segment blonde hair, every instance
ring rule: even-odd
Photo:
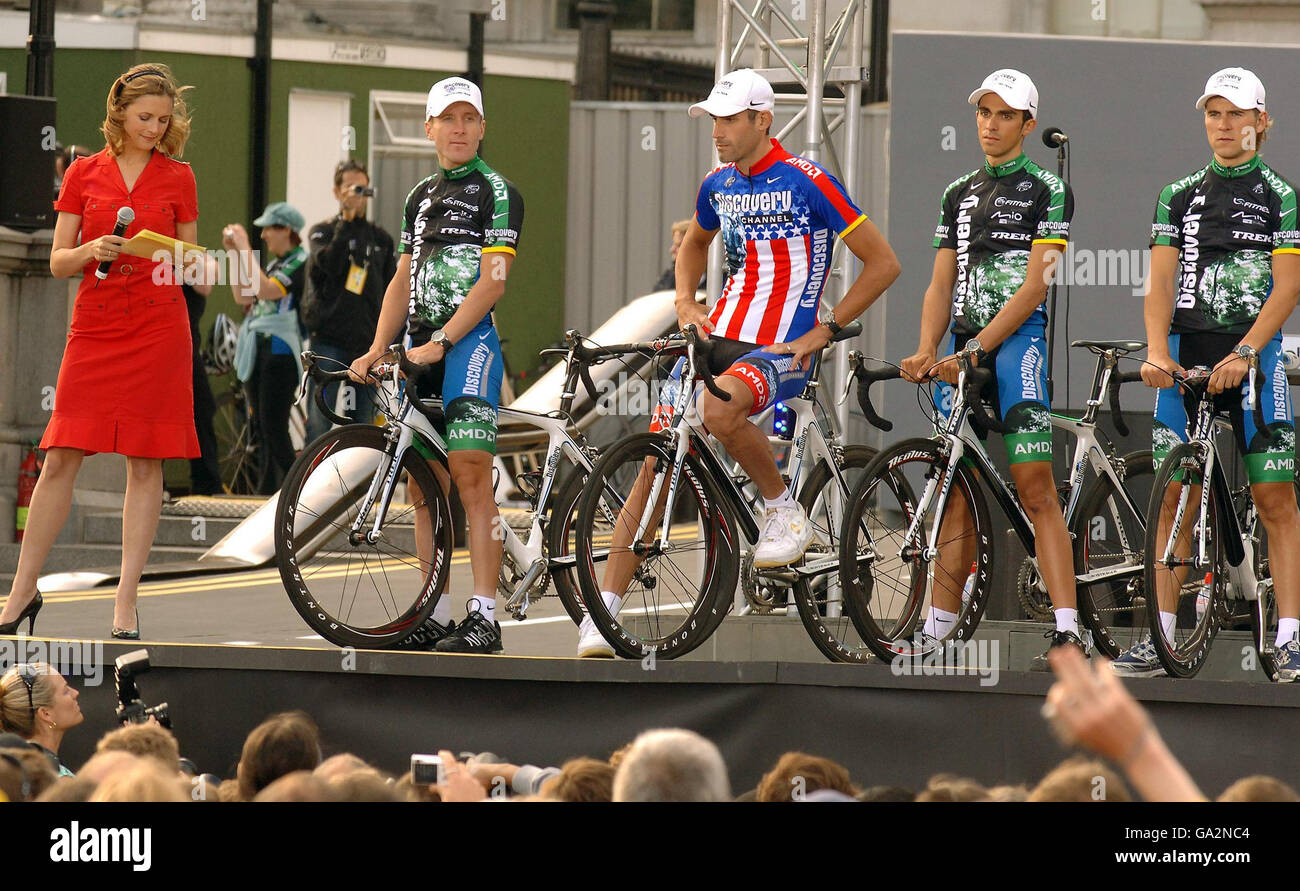
[[[182,802],[191,800],[176,775],[168,771],[156,759],[139,759],[135,764],[113,773],[102,781],[90,797],[90,802]]]
[[[169,729],[160,726],[148,724],[132,724],[107,733],[97,742],[96,753],[112,751],[124,751],[140,757],[152,757],[169,770],[179,771],[180,754],[177,741]]]
[[[48,663],[42,662],[16,664],[3,674],[0,680],[0,729],[17,734],[25,739],[30,739],[36,732],[36,710],[53,707],[54,697],[53,683],[50,679],[55,670]],[[29,688],[23,674],[32,681],[29,700]]]
[[[126,108],[143,97],[155,95],[166,96],[172,100],[173,108],[167,129],[157,146],[160,151],[170,157],[180,158],[190,132],[190,121],[183,95],[191,86],[178,86],[169,67],[160,63],[146,63],[133,66],[117,78],[110,89],[106,102],[106,117],[101,127],[108,149],[114,154],[121,154],[125,146],[125,134],[124,125]]]

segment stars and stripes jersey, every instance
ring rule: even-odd
[[[833,236],[843,237],[867,219],[831,174],[807,159],[787,153],[774,138],[771,150],[744,175],[731,163],[715,169],[703,180],[697,197],[696,218],[701,227],[710,232],[721,229],[729,274],[720,298],[709,315],[717,335],[764,346],[794,340],[815,326],[830,260]]]
[[[1060,178],[1038,166],[1024,154],[995,168],[987,163],[948,185],[941,200],[940,216],[931,246],[952,249],[957,252],[957,273],[953,297],[953,334],[976,336],[1010,300],[1025,281],[1032,245],[1043,243],[1066,246],[1073,210],[1072,190]],[[1024,324],[1039,328],[1046,326],[1045,312],[1041,303]]]
[[[1176,247],[1180,251],[1176,283],[1176,297],[1171,329],[1173,333],[1217,332],[1242,335],[1250,329],[1272,290],[1272,254],[1300,252],[1300,225],[1297,221],[1297,197],[1294,187],[1256,156],[1248,162],[1228,169],[1215,161],[1164,188],[1158,199],[1151,231],[1151,245]]]

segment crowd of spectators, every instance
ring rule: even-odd
[[[411,772],[396,777],[350,752],[323,756],[320,730],[307,713],[289,712],[272,715],[248,734],[232,778],[197,773],[183,757],[173,733],[155,722],[127,725],[103,735],[92,757],[73,774],[59,775],[57,756],[11,732],[0,736],[0,796],[10,801],[286,801],[309,802],[489,801],[638,802],[808,801],[877,802],[995,801],[1205,801],[1203,794],[1166,747],[1149,716],[1108,669],[1090,664],[1068,647],[1051,656],[1058,678],[1043,707],[1044,716],[1063,743],[1093,753],[1068,757],[1034,785],[986,785],[967,777],[937,773],[920,789],[856,783],[844,764],[796,750],[780,755],[754,788],[736,793],[720,750],[705,737],[686,729],[650,729],[605,758],[577,757],[557,767],[512,764],[491,753],[441,753],[436,782],[416,782]],[[1273,777],[1251,776],[1232,783],[1217,801],[1300,801],[1295,789]],[[37,722],[48,719],[43,690],[37,685],[32,705],[27,704],[25,683],[10,692],[12,668],[0,682]],[[8,701],[0,712],[7,730],[14,730]]]

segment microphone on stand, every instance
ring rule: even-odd
[[[129,226],[135,219],[134,210],[127,205],[118,210],[116,221],[112,234],[119,237],[123,236]],[[95,287],[97,287],[99,282],[106,279],[113,262],[112,260],[102,260],[95,271],[97,281]]]
[[[1069,137],[1058,127],[1050,127],[1045,130],[1042,135],[1042,140],[1045,146],[1052,148],[1059,148],[1069,141]]]

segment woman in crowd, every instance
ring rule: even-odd
[[[72,772],[58,760],[60,745],[67,730],[82,723],[83,717],[78,701],[79,691],[72,687],[60,673],[46,662],[18,663],[0,676],[0,726],[5,732],[17,734],[48,757],[60,776],[71,776]]]
[[[121,254],[124,243],[142,229],[192,242],[198,240],[196,183],[189,165],[178,161],[191,129],[183,94],[166,65],[149,63],[135,66],[115,80],[107,95],[107,114],[102,126],[106,147],[94,156],[77,160],[67,170],[55,208],[58,212],[49,265],[55,278],[82,276],[56,388],[54,409],[40,446],[48,453],[33,497],[17,569],[0,622],[0,634],[13,634],[25,618],[30,632],[43,602],[36,583],[43,564],[68,515],[77,474],[85,455],[108,451],[126,456],[127,478],[123,508],[122,562],[116,595],[112,636],[138,640],[137,587],[162,511],[163,459],[200,456],[193,419],[190,333],[178,270],[151,260]],[[124,237],[112,234],[120,208],[135,212]],[[101,263],[109,263],[106,277],[96,272]]]

